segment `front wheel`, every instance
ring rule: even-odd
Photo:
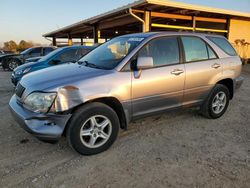
[[[228,89],[226,86],[219,84],[217,84],[213,89],[206,100],[201,107],[201,113],[206,117],[212,119],[216,119],[220,117],[225,113],[227,109],[229,104],[230,94]]]
[[[118,117],[116,113],[113,109],[106,105],[101,103],[90,103],[75,111],[68,125],[66,134],[68,142],[71,147],[78,152],[83,155],[91,155],[96,154],[102,152],[106,150],[113,144],[117,137],[119,130],[120,125]]]
[[[7,64],[8,66],[8,70],[12,71],[20,65],[21,65],[21,64],[20,60],[19,60],[15,58],[11,59],[9,59]]]

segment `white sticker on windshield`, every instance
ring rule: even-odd
[[[145,39],[143,38],[129,38],[128,42],[129,41],[141,42],[141,41]]]

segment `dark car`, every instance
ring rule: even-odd
[[[90,46],[69,46],[71,47],[67,47],[59,48],[46,56],[42,57],[41,59],[36,62],[34,62],[26,63],[18,67],[13,71],[11,80],[14,85],[16,85],[25,74],[39,70],[56,65],[58,65],[69,62],[75,62],[92,50],[96,47]]]
[[[2,61],[5,56],[12,54],[15,54],[11,51],[0,50],[0,66],[2,66]]]
[[[12,71],[18,66],[24,63],[26,59],[39,56],[44,56],[48,54],[56,49],[56,47],[33,47],[24,51],[19,54],[9,54],[2,56],[0,61],[2,62],[2,66],[5,71],[6,69]]]

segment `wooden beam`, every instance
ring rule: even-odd
[[[227,20],[225,19],[214,18],[200,17],[196,17],[196,21],[212,22],[219,23],[227,23]]]
[[[210,29],[206,28],[196,28],[196,31],[202,31],[207,32],[211,32],[224,33],[228,33],[228,31],[226,30]]]
[[[154,27],[164,28],[177,29],[192,30],[193,30],[193,27],[189,27],[183,26],[173,25],[159,24],[152,23],[151,26]]]
[[[164,28],[175,29],[191,30],[193,30],[193,27],[189,27],[183,26],[174,25],[158,24],[152,23],[151,26],[154,27]],[[197,28],[196,26],[195,30],[197,31],[210,32],[225,33],[229,32],[226,30],[211,29],[205,28]]]
[[[151,12],[151,16],[154,17],[166,18],[173,19],[192,20],[193,20],[192,16],[177,14],[162,13],[158,12]],[[227,23],[227,19],[214,18],[202,17],[198,17],[200,16],[196,17],[196,21],[212,22],[219,23]],[[133,12],[138,13],[145,13],[143,12],[145,11],[141,10],[132,9]]]
[[[131,10],[135,13],[144,13],[144,11],[143,10],[139,10],[133,9]]]
[[[154,17],[168,18],[173,19],[177,19],[188,20],[192,20],[192,16],[181,15],[177,14],[160,13],[158,12],[151,12],[151,16]]]

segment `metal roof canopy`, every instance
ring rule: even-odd
[[[182,15],[197,16],[209,18],[216,18],[227,19],[234,18],[245,19],[250,20],[250,13],[214,8],[183,3],[170,1],[166,0],[140,0],[135,2],[119,8],[113,10],[99,15],[76,23],[62,28],[43,35],[43,37],[64,38],[81,38],[92,37],[94,32],[92,28],[98,27],[98,30],[101,30],[101,38],[107,38],[114,37],[115,34],[114,31],[119,31],[119,35],[141,31],[141,25],[139,21],[129,13],[129,9],[134,9],[146,11],[152,11],[160,13],[165,13]]]

